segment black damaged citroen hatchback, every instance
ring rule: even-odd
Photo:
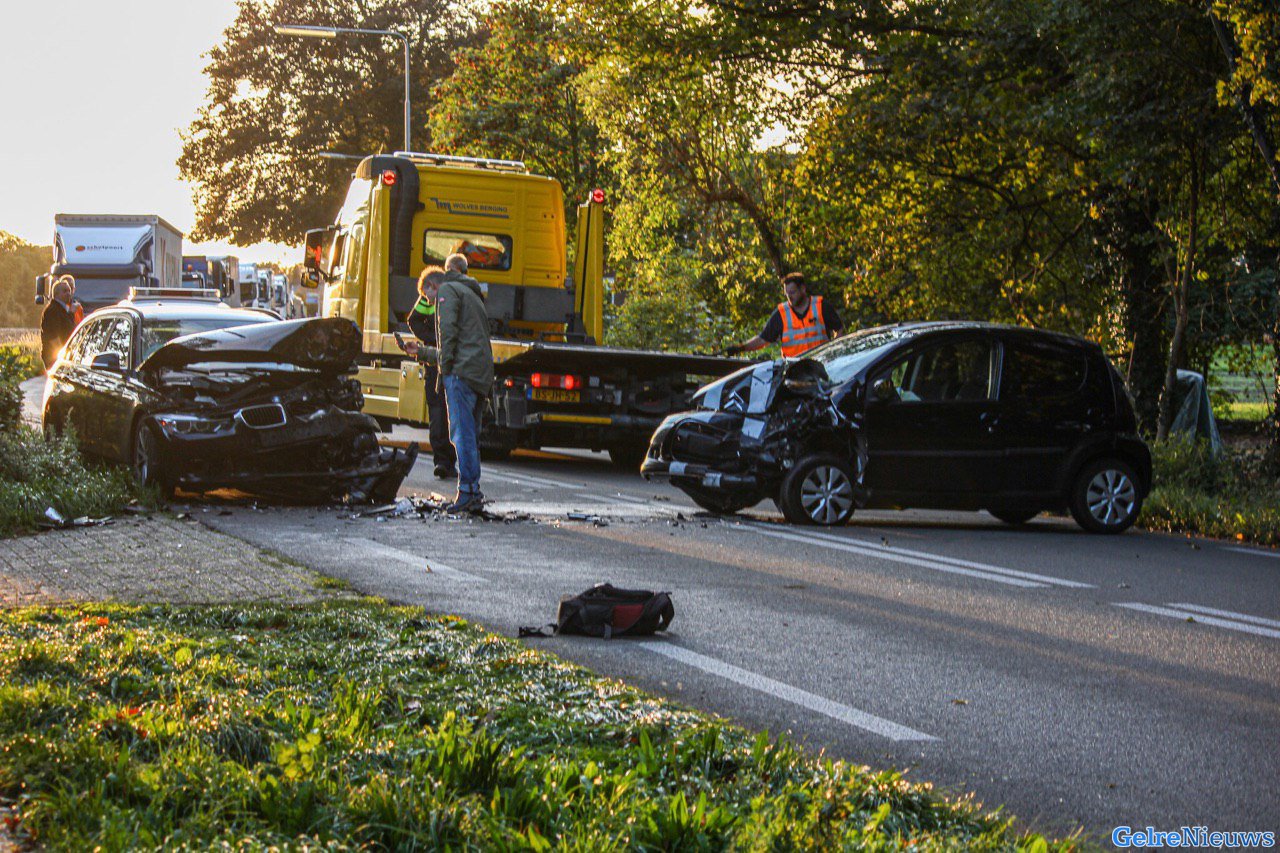
[[[756,363],[703,388],[692,398],[698,409],[666,417],[655,433],[641,471],[646,478],[667,478],[710,512],[733,513],[771,497],[791,523],[843,525],[857,508],[925,508],[985,510],[1008,524],[1023,524],[1043,511],[1069,511],[1083,529],[1118,534],[1134,524],[1151,484],[1151,454],[1137,432],[1133,407],[1122,378],[1096,344],[1073,336],[972,321],[899,324],[868,329],[829,342],[798,359]]]

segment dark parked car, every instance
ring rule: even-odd
[[[1137,434],[1135,415],[1122,379],[1095,343],[1059,334],[976,322],[906,323],[864,330],[827,343],[800,359],[757,363],[701,389],[693,399],[700,409],[667,417],[655,433],[641,471],[647,478],[667,477],[703,507],[716,512],[736,512],[771,497],[791,522],[830,525],[845,523],[856,507],[920,507],[985,510],[1011,525],[1025,522],[1043,510],[1067,510],[1088,531],[1114,533],[1127,529],[1137,517],[1150,486],[1152,456]]]
[[[42,409],[46,431],[73,426],[86,452],[131,466],[137,479],[168,494],[176,488],[202,492],[224,487],[291,500],[381,500],[392,498],[416,457],[416,446],[405,453],[378,447],[375,421],[359,411],[363,403],[361,388],[352,375],[361,345],[359,329],[351,321],[337,318],[282,321],[266,312],[199,299],[137,299],[95,312],[73,333],[49,375]]]

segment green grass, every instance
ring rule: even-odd
[[[59,438],[46,439],[38,431],[25,426],[0,431],[0,537],[36,530],[46,508],[52,507],[68,520],[83,516],[102,516],[118,513],[125,504],[139,496],[152,504],[155,498],[138,492],[128,471],[124,468],[87,463],[80,454],[74,435],[68,432]]]
[[[0,798],[16,805],[18,839],[54,849],[216,847],[595,850],[920,848],[1047,848],[1039,836],[1016,836],[1001,817],[981,814],[968,802],[950,802],[899,774],[809,757],[787,742],[772,741],[647,695],[515,642],[489,635],[453,617],[427,618],[421,611],[366,601],[323,605],[183,608],[96,606],[75,610],[30,609],[0,614]]]
[[[19,381],[41,375],[44,371],[38,333],[31,332],[15,337],[0,344],[0,362],[5,366],[0,366],[0,375],[16,375]]]
[[[1269,402],[1250,402],[1231,400],[1214,406],[1214,413],[1217,418],[1223,420],[1254,422],[1262,422],[1269,417],[1272,407]]]
[[[1234,451],[1227,447],[1216,459],[1210,454],[1206,445],[1175,441],[1153,445],[1153,488],[1144,505],[1140,521],[1142,527],[1170,532],[1191,533],[1265,545],[1280,545],[1280,479],[1265,469],[1261,451]]]

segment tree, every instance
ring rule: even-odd
[[[344,36],[324,41],[275,34],[273,24],[287,23],[397,30],[409,36],[414,145],[430,146],[426,135],[427,93],[453,70],[452,52],[474,41],[474,23],[449,0],[369,0],[356,4],[327,0],[239,0],[237,17],[211,52],[205,72],[210,81],[205,101],[185,133],[178,163],[181,177],[192,182],[197,214],[191,237],[200,240],[224,239],[243,246],[261,241],[298,242],[304,230],[331,220],[342,200],[351,164],[318,157],[322,151],[364,155],[399,148],[403,131],[403,55],[397,44],[367,36]]]
[[[0,231],[0,327],[12,327],[31,328],[38,326],[41,308],[34,303],[34,286],[36,276],[48,272],[52,256],[51,247],[33,245],[11,234]]]
[[[610,183],[603,157],[604,141],[597,126],[583,111],[577,84],[592,51],[543,0],[496,3],[481,18],[481,42],[456,52],[454,72],[435,86],[428,128],[436,149],[442,152],[525,161],[532,171],[557,178],[565,188],[566,208],[573,208],[593,189]]]

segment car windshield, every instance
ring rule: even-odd
[[[823,365],[831,381],[836,384],[846,382],[890,347],[911,336],[913,332],[899,327],[877,327],[856,332],[839,338],[810,351],[804,356],[817,361]]]
[[[238,326],[250,325],[265,322],[276,322],[275,318],[264,315],[255,315],[246,313],[223,317],[173,318],[144,320],[141,338],[144,361],[162,346],[178,337]]]

